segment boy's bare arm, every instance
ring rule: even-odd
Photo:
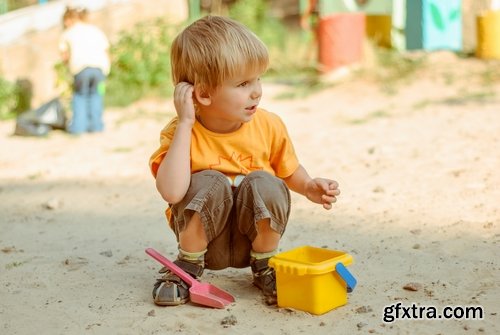
[[[332,203],[336,203],[336,197],[340,194],[340,190],[338,188],[338,184],[336,181],[324,178],[311,178],[302,165],[300,165],[295,172],[284,180],[288,187],[292,190],[307,197],[311,201],[315,203],[322,204],[325,209],[332,209]]]
[[[156,182],[156,186],[159,192],[168,203],[175,204],[182,200],[188,189],[190,182],[191,175],[190,158],[191,132],[195,121],[195,111],[192,97],[193,93],[193,86],[186,83],[180,83],[176,85],[174,96],[174,102],[178,116],[179,121],[173,138],[169,148],[157,171]]]

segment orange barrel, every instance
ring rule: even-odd
[[[500,11],[489,11],[476,18],[477,34],[477,45],[476,56],[480,58],[491,59],[500,59]]]
[[[359,62],[363,59],[363,44],[365,36],[365,13],[338,13],[320,18],[317,29],[318,49],[318,58],[321,72],[325,73],[340,67]]]

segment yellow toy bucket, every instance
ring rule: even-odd
[[[318,315],[323,314],[347,303],[347,292],[351,292],[356,284],[356,280],[345,266],[352,264],[353,260],[352,256],[342,251],[319,248],[308,246],[303,246],[273,256],[269,261],[269,266],[276,270],[276,279],[278,306],[293,308]]]
[[[493,59],[500,59],[500,10],[495,11],[489,11],[481,15],[476,18],[477,34],[477,47],[476,54],[478,58]]]

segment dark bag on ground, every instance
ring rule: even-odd
[[[44,104],[38,108],[27,111],[18,116],[16,120],[16,127],[14,133],[15,135],[26,136],[43,136],[48,134],[52,129],[65,129],[66,123],[66,115],[62,104],[59,98],[55,98]]]

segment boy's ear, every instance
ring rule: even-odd
[[[199,86],[195,86],[194,91],[195,97],[198,102],[199,103],[205,106],[209,106],[211,103],[211,97],[209,92],[205,89]]]

